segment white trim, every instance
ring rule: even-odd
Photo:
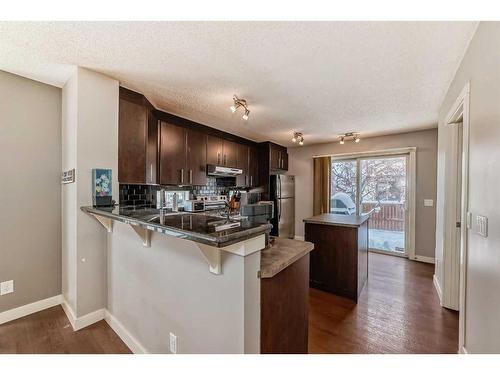
[[[416,255],[412,260],[418,261],[426,263],[435,264],[435,258],[431,257],[422,256],[418,255]]]
[[[461,346],[459,350],[459,354],[469,354],[467,350],[464,346]]]
[[[405,147],[403,148],[399,148],[387,149],[372,151],[363,151],[351,153],[332,154],[318,155],[313,156],[313,158],[327,157],[331,157],[336,160],[349,159],[361,157],[380,156],[385,156],[403,154],[407,154],[411,152],[411,151],[415,152],[417,147]]]
[[[442,305],[442,293],[441,288],[439,284],[439,282],[435,274],[433,276],[433,283],[435,288],[437,292],[440,303],[441,307]]]
[[[0,325],[23,317],[61,304],[62,299],[62,295],[58,295],[28,304],[15,308],[0,313]]]
[[[462,188],[461,192],[456,191],[456,183],[459,172],[456,167],[458,160],[454,160],[448,183],[450,190],[445,198],[445,213],[444,236],[445,242],[443,248],[443,273],[444,277],[443,288],[443,306],[459,310],[459,350],[465,349],[466,334],[465,329],[465,314],[467,263],[467,242],[468,230],[467,225],[468,203],[469,148],[470,126],[469,108],[470,104],[470,82],[467,82],[451,107],[445,119],[445,126],[451,126],[462,118],[462,168],[461,172],[462,178],[461,184]],[[461,195],[460,218],[461,222],[460,237],[460,250],[458,255],[456,249],[456,203],[459,192]],[[458,130],[453,133],[451,152],[456,152],[457,147],[456,134]],[[458,293],[458,301],[455,301]]]
[[[304,241],[305,241],[305,240],[304,236],[300,236],[296,235],[294,237],[295,240]]]
[[[69,304],[64,300],[60,303],[74,331],[78,331],[79,330],[95,323],[101,320],[105,319],[105,309],[100,309],[93,312],[87,314],[81,317],[76,317],[75,313]]]
[[[105,320],[108,324],[113,330],[128,347],[134,354],[147,354],[149,353],[131,333],[107,310],[105,310]]]

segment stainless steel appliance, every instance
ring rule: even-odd
[[[232,177],[240,175],[243,173],[243,170],[238,168],[234,168],[218,166],[214,165],[207,165],[207,175],[211,176],[222,177]]]
[[[278,174],[276,175],[271,175],[270,182],[270,197],[274,204],[274,216],[270,223],[273,225],[270,235],[293,239],[295,235],[295,176]]]
[[[227,202],[228,200],[226,195],[200,195],[197,200],[198,200],[204,203],[205,209],[206,210],[214,210],[221,209],[227,207]]]
[[[191,212],[197,212],[204,211],[205,209],[205,205],[204,201],[198,200],[187,200],[184,204],[184,211]]]

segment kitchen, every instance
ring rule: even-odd
[[[26,23],[2,25],[1,41],[12,47],[3,55],[38,69],[37,59],[23,59],[15,52],[25,45],[27,53],[55,53],[78,52],[89,60],[63,59],[48,75],[2,67],[0,82],[13,94],[2,101],[3,196],[0,319],[0,352],[89,353],[296,353],[456,353],[459,315],[444,305],[438,279],[444,277],[436,248],[439,209],[443,208],[437,192],[439,157],[438,126],[424,102],[404,103],[403,86],[391,73],[419,57],[428,61],[440,51],[435,35],[447,36],[457,52],[432,63],[441,64],[439,82],[443,91],[458,63],[453,63],[477,28],[477,23],[230,23],[176,22],[143,23]],[[393,100],[363,92],[362,82],[343,82],[365,74],[379,87],[388,87],[407,108],[391,120],[367,119],[355,98],[369,94],[386,113],[393,113]],[[352,42],[394,44],[400,34],[426,51],[409,50],[402,65],[398,48],[381,51],[376,48],[359,49],[364,59],[345,49],[342,69],[358,74],[330,75],[347,34]],[[428,127],[412,128],[412,109],[419,110],[421,120],[429,115]],[[365,60],[392,78],[366,72]],[[327,70],[313,68],[301,75],[306,60]],[[88,43],[86,31],[93,30],[93,43]],[[25,334],[26,327],[34,326],[37,334]],[[431,76],[424,68],[419,79]],[[23,197],[22,210],[14,197]],[[117,41],[130,42],[127,50]],[[315,39],[323,48],[310,44]]]
[[[111,244],[110,255],[132,246],[124,243],[125,238],[156,251],[172,251],[161,247],[162,241],[186,241],[199,251],[201,265],[205,264],[205,273],[185,282],[193,283],[202,276],[204,287],[220,283],[231,284],[231,290],[226,290],[224,298],[232,303],[229,311],[239,306],[240,312],[232,314],[243,320],[230,331],[232,336],[237,331],[243,337],[242,346],[227,342],[227,346],[196,346],[188,340],[191,334],[187,327],[178,327],[176,332],[169,332],[182,344],[170,344],[169,351],[195,352],[290,353],[307,353],[307,320],[309,255],[314,246],[310,243],[294,240],[294,211],[282,208],[293,204],[293,177],[284,175],[288,167],[288,156],[286,148],[270,142],[256,143],[161,111],[153,107],[143,95],[120,87],[118,135],[118,173],[120,205],[112,206],[111,198],[95,194],[94,205],[81,207],[82,211],[94,218],[110,233]],[[211,326],[215,326],[220,317],[228,314],[225,304],[215,306]],[[290,322],[299,322],[285,342],[277,327],[286,327]],[[291,304],[290,299],[280,300],[284,289],[290,289],[294,299],[285,315],[281,309],[285,303]],[[134,346],[138,352],[148,351],[142,343],[149,340],[141,337]],[[282,186],[291,190],[288,198],[281,199]],[[205,303],[202,318],[208,320],[210,308]],[[217,299],[222,298],[212,290],[205,292]],[[300,277],[290,277],[297,269],[301,270]],[[129,316],[129,325],[136,325],[134,318]],[[146,345],[153,347],[158,344],[151,340]],[[176,304],[182,307],[183,301],[177,298]],[[161,345],[154,351],[166,351]],[[289,185],[278,183],[282,178]],[[163,325],[162,320],[156,320],[157,325]]]

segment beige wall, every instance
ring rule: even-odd
[[[60,185],[61,159],[61,90],[57,88],[4,72],[0,70],[0,263],[0,281],[14,280],[15,293],[0,296],[0,312],[60,294],[61,290],[61,189]]]
[[[337,142],[299,147],[289,148],[290,168],[288,174],[296,175],[296,199],[295,216],[296,236],[304,236],[304,228],[303,219],[312,216],[313,212],[312,196],[313,192],[313,156],[317,155],[334,154],[381,150],[406,147],[417,147],[416,158],[416,243],[416,255],[434,258],[435,238],[435,220],[436,214],[435,207],[423,207],[423,199],[436,199],[436,171],[437,149],[437,129],[420,131],[362,139],[361,143],[346,142],[343,146]]]
[[[448,143],[449,130],[444,125],[445,117],[466,83],[470,81],[470,143],[469,166],[469,210],[475,219],[477,214],[487,216],[489,223],[489,236],[484,238],[476,234],[474,228],[468,231],[468,254],[465,319],[465,347],[469,353],[500,353],[500,323],[497,318],[500,314],[500,295],[498,291],[500,284],[500,215],[498,208],[500,204],[500,175],[499,171],[500,145],[500,22],[481,22],[451,85],[442,106],[439,118],[439,138],[440,170],[446,167],[444,155],[449,152]],[[438,190],[442,196],[445,192],[445,173],[440,175]]]
[[[169,353],[169,332],[178,336],[178,353],[258,353],[260,349],[260,280],[257,275],[260,264],[260,251],[246,257],[222,252],[222,275],[216,275],[209,272],[209,267],[196,243],[158,233],[152,233],[150,248],[144,248],[139,238],[129,225],[116,222],[113,233],[108,235],[108,310],[148,353]]]
[[[106,307],[107,299],[107,278],[106,233],[104,229],[95,219],[81,211],[79,207],[92,205],[92,168],[110,168],[113,172],[113,194],[116,200],[118,193],[117,170],[118,160],[118,111],[119,85],[118,81],[86,69],[78,68],[73,76],[63,88],[63,157],[62,162],[65,169],[76,168],[76,183],[63,186],[63,202],[62,209],[64,222],[62,235],[63,251],[63,293],[66,301],[77,318]]]

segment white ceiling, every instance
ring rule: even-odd
[[[365,136],[427,128],[436,126],[438,111],[449,84],[477,26],[477,22],[78,22],[74,23],[0,22],[0,69],[61,87],[77,65],[101,72],[117,79],[125,86],[145,94],[154,105],[161,109],[195,121],[258,141],[272,140],[288,146],[293,131],[303,131],[307,144],[331,141],[340,133],[354,131]],[[233,94],[247,99],[251,112],[249,121],[241,120],[241,113],[232,114],[229,110]]]

